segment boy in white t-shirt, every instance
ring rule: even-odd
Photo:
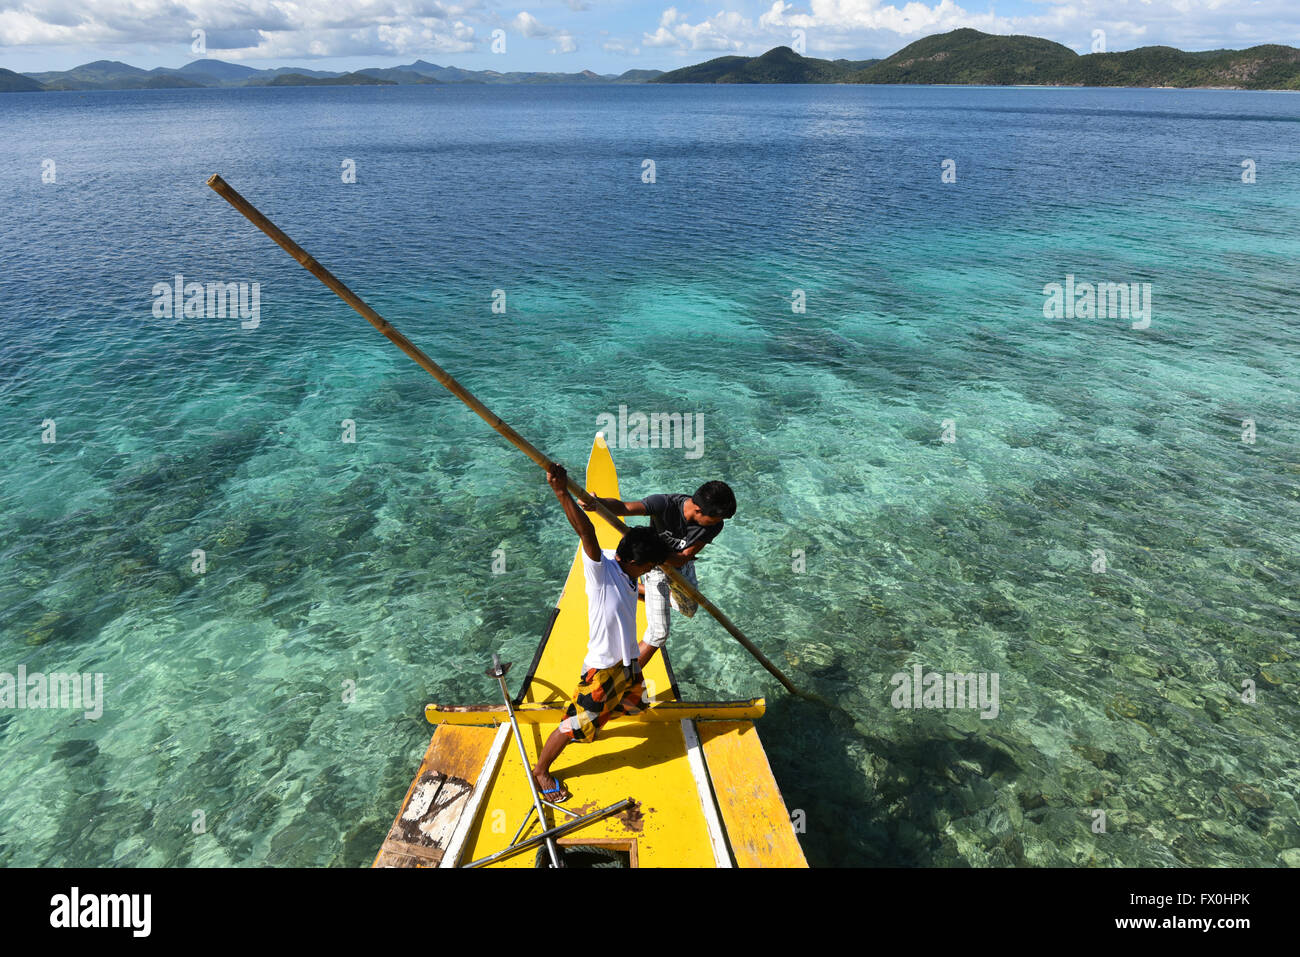
[[[578,687],[566,709],[566,717],[546,741],[532,772],[544,799],[560,804],[571,796],[565,786],[548,774],[551,764],[571,741],[591,742],[611,717],[639,712],[644,688],[640,664],[636,619],[639,578],[669,557],[670,549],[652,528],[631,528],[615,550],[601,550],[592,522],[568,492],[566,471],[556,463],[548,473],[548,481],[582,543],[582,557],[588,602],[589,640]]]

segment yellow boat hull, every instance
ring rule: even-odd
[[[565,807],[582,815],[632,797],[637,805],[622,813],[587,824],[560,843],[603,846],[623,853],[639,867],[807,866],[752,721],[763,713],[763,701],[679,703],[669,657],[660,652],[646,668],[647,690],[657,704],[647,715],[611,721],[592,744],[569,744],[551,770],[574,795]],[[526,776],[503,706],[460,709],[430,705],[426,716],[440,725],[375,866],[456,866],[487,857],[507,848],[533,805]],[[578,682],[589,635],[585,583],[578,549],[550,626],[516,701],[522,737],[530,766],[561,716],[563,707]],[[586,488],[599,497],[619,497],[617,472],[605,440],[597,435],[588,464]],[[492,866],[534,867],[535,848],[494,862]],[[615,548],[620,534],[598,518],[594,519],[602,548]],[[439,734],[456,760],[440,763]],[[548,828],[569,818],[547,809]],[[645,631],[644,605],[638,607],[638,635]],[[535,817],[524,836],[538,834]]]

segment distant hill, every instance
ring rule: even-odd
[[[273,86],[326,86],[337,85],[360,86],[388,86],[397,85],[394,81],[375,77],[356,72],[336,76],[320,77],[312,77],[297,73],[286,73],[278,75],[258,85]]]
[[[0,92],[32,92],[44,90],[44,86],[39,82],[31,78],[7,69],[0,68]]]
[[[729,55],[716,58],[703,63],[667,72],[652,82],[660,83],[719,83],[722,78],[733,74],[755,58]]]
[[[68,71],[28,74],[30,78],[40,82],[45,89],[68,90],[118,89],[142,88],[149,75],[148,71],[117,61],[100,60],[85,64]]]
[[[968,84],[999,85],[1059,83],[1064,67],[1079,56],[1066,46],[1044,39],[1024,36],[994,36],[971,29],[959,29],[951,32],[923,38],[853,76],[852,82],[892,84]]]
[[[241,83],[263,71],[239,64],[234,64],[215,59],[201,59],[189,63],[178,69],[179,74],[192,76],[197,79],[201,77],[210,78],[218,82],[235,84]]]
[[[692,67],[687,67],[666,73],[651,81],[657,83],[823,83],[846,82],[855,73],[876,61],[828,60],[804,57],[785,46],[775,48],[757,57],[723,56]]]
[[[618,78],[612,75],[607,76],[584,70],[578,73],[513,72],[495,75],[495,82],[502,83],[547,84],[576,84],[609,83]]]
[[[1121,53],[1094,54],[1078,57],[1066,75],[1067,82],[1092,86],[1115,86],[1233,87],[1245,89],[1300,90],[1300,49],[1278,45],[1262,45],[1238,51],[1224,50],[1189,53],[1166,47],[1147,47]]]
[[[294,74],[314,78],[324,78],[342,76],[342,72],[334,71],[321,71],[300,67],[278,67],[273,69],[256,71],[256,76],[249,78],[247,82],[251,83],[259,78],[290,74]]]
[[[1227,87],[1249,89],[1300,89],[1300,49],[1275,45],[1259,46],[1239,51],[1220,50],[1188,53],[1168,47],[1147,47],[1125,52],[1080,55],[1062,45],[1034,37],[988,35],[972,29],[961,29],[921,39],[853,76],[851,82],[883,84],[947,84],[1172,87]]]
[[[186,88],[202,88],[208,85],[196,79],[166,74],[154,74],[143,79],[138,85],[133,81],[129,81],[120,86],[110,86],[104,87],[110,89],[163,89]]]
[[[442,81],[430,76],[410,70],[404,66],[395,68],[367,68],[356,72],[361,75],[369,76],[378,79],[385,80],[394,84],[442,84]]]
[[[148,75],[148,71],[117,61],[100,60],[84,64],[67,71],[27,74],[33,79],[44,84],[55,82],[64,84],[62,88],[74,89],[83,88],[99,88],[108,83],[118,82],[128,79],[138,79],[141,83]]]
[[[622,83],[644,83],[649,82],[663,75],[664,71],[656,70],[649,70],[629,69],[619,76],[615,82]]]

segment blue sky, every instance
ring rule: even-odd
[[[1109,51],[1162,43],[1186,49],[1239,48],[1267,42],[1300,46],[1299,0],[870,0],[715,0],[711,2],[623,0],[543,0],[509,4],[488,0],[0,0],[0,66],[19,71],[64,69],[95,59],[119,59],[142,67],[180,66],[192,59],[193,31],[202,29],[208,56],[259,67],[299,64],[324,70],[404,64],[417,58],[474,69],[620,72],[630,68],[670,69],[730,53],[752,55],[792,41],[801,30],[807,55],[858,59],[886,55],[923,36],[968,25],[991,33],[1040,35],[1088,53],[1099,30]],[[503,31],[505,51],[492,53],[493,32]]]

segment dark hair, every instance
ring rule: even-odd
[[[734,516],[737,508],[736,500],[732,489],[724,482],[715,480],[707,482],[695,491],[692,497],[693,502],[706,516],[726,519]]]
[[[620,540],[616,552],[617,557],[628,563],[641,563],[646,562],[657,565],[666,560],[671,553],[671,549],[651,527],[634,527]]]

